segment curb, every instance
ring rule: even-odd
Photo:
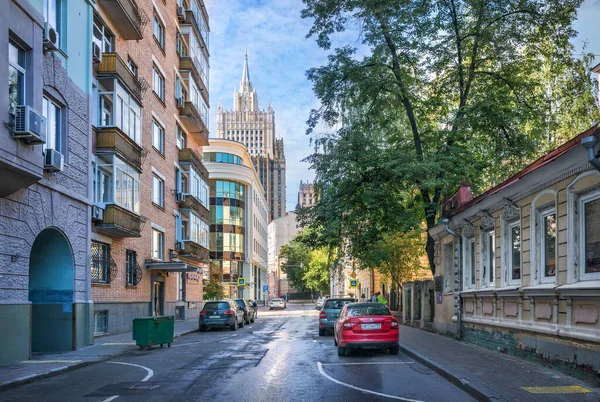
[[[98,360],[76,363],[72,365],[57,368],[44,372],[33,374],[23,377],[17,378],[16,380],[7,382],[0,384],[0,391],[4,391],[16,388],[28,384],[69,372],[95,364],[104,362],[126,354],[134,350],[133,349],[121,352],[111,356],[107,356]],[[192,329],[192,330],[175,335],[174,334],[174,339],[198,331],[197,329]]]
[[[486,402],[491,401],[490,397],[489,397],[479,390],[471,385],[469,382],[454,375],[449,370],[434,362],[428,358],[400,344],[399,346],[401,351],[412,358],[418,361],[425,366],[431,369],[447,380],[461,389],[479,401]]]

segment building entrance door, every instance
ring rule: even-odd
[[[153,316],[160,316],[164,315],[164,282],[157,281],[153,281]]]

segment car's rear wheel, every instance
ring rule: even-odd
[[[398,355],[399,353],[399,345],[396,345],[392,347],[389,350],[391,355]]]
[[[324,336],[325,334],[325,332],[323,328],[319,328],[319,336]]]
[[[338,344],[336,337],[335,339],[335,334],[334,337],[334,344],[337,348]]]
[[[206,327],[204,326],[200,326],[199,329],[200,332],[206,332]]]
[[[242,318],[242,320],[239,326],[241,328],[243,328],[245,324],[244,318]]]
[[[237,331],[238,327],[237,319],[231,327],[232,332],[233,331]]]
[[[337,352],[338,356],[344,356],[346,355],[347,349],[344,347],[338,346],[337,348]]]

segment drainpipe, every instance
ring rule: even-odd
[[[595,153],[595,147],[598,143],[598,139],[594,135],[583,138],[580,143],[587,149],[588,155],[588,160],[590,164],[600,171],[600,161]]]
[[[462,272],[462,236],[459,235],[451,229],[449,227],[449,218],[442,218],[441,221],[445,226],[445,231],[458,239],[459,244],[457,256],[458,264],[458,293],[457,316],[457,339],[462,339],[462,303],[460,293],[463,289],[462,288],[463,283]]]

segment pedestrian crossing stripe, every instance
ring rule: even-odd
[[[574,394],[591,393],[591,390],[577,385],[573,385],[569,386],[560,386],[538,387],[521,387],[526,391],[533,394]]]

